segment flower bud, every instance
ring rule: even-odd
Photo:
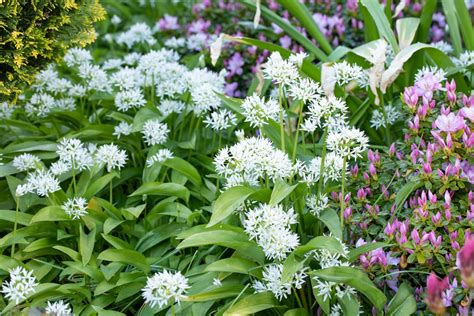
[[[446,309],[443,302],[443,293],[449,286],[447,277],[441,280],[432,272],[427,279],[427,295],[426,302],[429,308],[433,313],[441,315],[445,313]]]
[[[461,278],[464,282],[470,289],[474,289],[474,237],[472,237],[467,239],[464,245],[457,255],[457,265],[460,271]]]

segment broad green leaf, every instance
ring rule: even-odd
[[[209,264],[205,269],[205,271],[211,271],[224,272],[245,274],[249,274],[257,277],[261,276],[260,270],[257,269],[258,265],[253,262],[252,261],[240,258],[225,258],[227,259],[222,259]]]
[[[269,292],[265,292],[263,293],[258,293],[245,296],[228,309],[224,314],[225,316],[242,315],[247,315],[254,314],[258,312],[272,308],[275,308],[279,306],[278,301],[274,297],[273,293]]]
[[[214,203],[211,218],[207,226],[209,227],[213,226],[223,220],[229,216],[239,207],[243,204],[248,197],[257,190],[246,186],[236,186],[228,189],[220,195]]]
[[[165,240],[169,238],[177,235],[188,227],[187,225],[173,222],[173,223],[166,224],[159,226],[148,232],[138,241],[135,247],[138,252],[143,253],[153,247]]]
[[[17,144],[12,144],[8,146],[3,149],[3,154],[18,153],[38,151],[51,151],[53,152],[57,150],[57,144],[56,142],[46,141],[27,141]]]
[[[350,252],[349,250],[348,259],[351,263],[352,262],[358,259],[359,256],[368,252],[381,248],[385,247],[390,246],[390,244],[379,242],[375,242],[373,243],[369,243],[353,249]]]
[[[351,286],[368,298],[371,303],[380,311],[386,303],[387,299],[381,290],[378,289],[368,277],[365,273],[355,268],[339,266],[341,267],[334,267],[310,272],[310,274],[324,280],[339,283],[343,283]]]
[[[462,29],[461,33],[463,37],[465,46],[467,50],[474,50],[474,29],[472,21],[471,16],[466,6],[465,1],[461,0],[453,0],[456,11],[456,15],[458,19],[459,24]]]
[[[406,283],[402,283],[399,287],[396,294],[389,303],[387,309],[387,316],[400,316],[411,315],[415,313],[417,309],[417,304],[415,299],[413,295],[413,291]]]
[[[423,42],[421,43],[427,42],[428,38],[429,31],[432,23],[432,18],[435,11],[436,10],[438,1],[436,0],[426,0],[424,3],[420,18],[420,26],[418,30],[417,39],[418,42]]]
[[[140,186],[137,190],[133,192],[130,196],[145,195],[154,195],[171,196],[175,196],[182,199],[187,202],[189,201],[190,193],[188,189],[182,185],[173,183],[165,183],[154,182],[150,183],[146,183]]]
[[[413,178],[401,188],[396,195],[395,199],[396,209],[394,213],[395,214],[402,208],[405,201],[407,200],[411,193],[420,187],[423,186],[423,182],[421,181],[417,178]]]
[[[401,50],[407,47],[412,43],[414,39],[420,22],[419,18],[404,18],[396,20],[396,28],[398,36],[398,42]]]
[[[201,177],[199,173],[195,167],[188,162],[178,157],[174,157],[163,162],[163,166],[167,166],[177,171],[186,177],[194,184],[199,187],[202,183]]]
[[[10,210],[0,210],[0,221],[6,221],[14,223],[16,222],[21,225],[26,226],[28,226],[32,218],[32,215],[28,214],[18,211],[18,212]]]
[[[118,176],[117,175],[114,171],[101,177],[91,183],[88,187],[84,194],[85,199],[89,199],[96,195],[110,183],[114,177]]]
[[[448,28],[450,36],[450,39],[456,55],[457,57],[462,51],[462,44],[460,30],[458,22],[456,9],[455,5],[455,1],[451,0],[441,0],[445,16],[448,24]],[[472,27],[472,22],[470,24]]]
[[[30,224],[38,222],[43,222],[50,221],[48,222],[61,221],[70,221],[73,219],[68,215],[67,215],[63,209],[62,210],[61,206],[54,205],[52,206],[48,206],[41,209],[31,218],[31,220]]]
[[[298,308],[296,309],[292,309],[287,311],[282,315],[285,316],[309,316],[309,314],[307,310],[303,308]]]
[[[333,236],[342,240],[342,231],[339,216],[333,209],[325,209],[327,210],[322,211],[319,217],[319,218],[326,226],[329,229]]]
[[[136,251],[127,249],[107,249],[100,253],[97,259],[99,260],[115,262],[119,262],[127,264],[134,266],[147,273],[150,271],[150,266],[147,261],[145,257],[140,253]]]
[[[269,204],[272,205],[276,205],[279,203],[289,195],[298,185],[299,184],[291,185],[293,186],[288,185],[285,181],[281,180],[278,180],[275,184],[271,195]]]
[[[81,255],[83,265],[87,265],[89,262],[91,258],[95,243],[95,235],[96,233],[95,229],[94,229],[87,234],[84,231],[82,225],[80,227],[80,239],[79,248]]]
[[[367,8],[368,11],[372,17],[374,21],[377,26],[378,31],[381,37],[385,38],[390,44],[392,47],[394,52],[398,54],[399,48],[395,36],[387,19],[382,8],[381,4],[376,0],[360,0],[360,4]]]
[[[228,284],[224,284],[217,288],[211,290],[196,294],[190,295],[182,301],[193,302],[200,302],[214,300],[218,300],[230,297],[237,297],[241,292],[244,288],[244,285],[237,283],[232,283]]]
[[[359,315],[360,311],[360,306],[359,302],[355,296],[350,294],[346,294],[341,298],[337,298],[340,305],[345,316]]]

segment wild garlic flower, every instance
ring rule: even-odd
[[[74,220],[79,219],[83,216],[87,215],[88,214],[87,210],[88,204],[86,199],[82,197],[76,197],[72,198],[69,198],[61,207],[65,212],[68,215]]]
[[[329,200],[327,196],[328,195],[323,194],[317,195],[314,194],[309,196],[306,199],[306,203],[308,210],[309,208],[310,213],[317,217],[319,217],[321,212],[325,210],[329,207]]]
[[[98,65],[87,64],[83,64],[78,67],[78,74],[81,79],[83,79],[83,83],[85,87],[86,87],[88,91],[109,92],[111,89],[111,83],[106,72]]]
[[[58,144],[56,153],[58,154],[59,160],[63,162],[68,165],[70,169],[78,170],[81,171],[90,168],[94,163],[94,161],[91,153],[79,139],[71,138],[63,138]]]
[[[325,184],[329,181],[340,181],[342,177],[342,173],[344,163],[343,158],[339,155],[333,152],[328,152],[325,157],[324,167],[323,172],[323,180]],[[308,163],[300,163],[297,169],[302,182],[304,182],[309,185],[313,185],[319,182],[320,176],[320,170],[322,162],[322,157],[315,157]],[[346,174],[348,167],[346,163]]]
[[[168,97],[172,97],[183,94],[187,87],[186,83],[183,79],[188,70],[185,66],[180,64],[176,62],[171,62],[167,63],[162,63],[157,69],[152,72],[152,78],[146,77],[147,83],[151,80],[155,83],[155,95],[161,98]]]
[[[303,285],[307,276],[304,269],[297,272],[286,281],[282,280],[283,264],[271,264],[264,267],[263,274],[263,279],[260,281],[256,281],[252,284],[254,289],[257,293],[266,292],[272,292],[278,300],[282,301],[281,300],[288,297],[291,293],[292,286],[296,289],[300,289]]]
[[[237,118],[235,114],[225,109],[222,109],[218,110],[211,113],[205,118],[204,122],[206,126],[211,128],[216,131],[220,131],[225,130],[236,125],[237,121]]]
[[[272,206],[265,204],[260,205],[245,213],[245,219],[243,222],[244,229],[251,239],[255,239],[257,243],[263,250],[267,258],[271,259],[284,260],[290,252],[294,250],[299,244],[299,236],[291,231],[290,225],[298,223],[297,217],[292,208],[285,212],[281,205]]]
[[[268,178],[273,181],[290,177],[294,174],[294,167],[287,154],[278,149],[274,148],[270,140],[264,138],[254,137],[243,139],[233,146],[222,148],[213,160],[218,174],[226,178],[227,187],[244,184],[258,185],[258,180]],[[250,182],[246,181],[253,180]]]
[[[117,35],[116,42],[121,45],[126,45],[130,49],[137,44],[147,44],[151,46],[155,44],[157,40],[153,37],[153,33],[151,29],[147,24],[142,22],[138,22],[131,26],[126,32],[120,33]]]
[[[5,298],[13,302],[17,305],[21,302],[26,299],[28,295],[35,293],[38,284],[36,279],[33,275],[33,271],[29,271],[24,268],[20,266],[18,266],[8,272],[10,273],[10,281],[4,281],[2,285],[2,292]]]
[[[429,44],[431,45],[431,46],[438,49],[444,53],[449,55],[450,54],[454,51],[453,47],[448,43],[444,41],[440,41]]]
[[[121,68],[123,64],[123,60],[120,58],[111,58],[106,60],[105,60],[102,65],[102,67],[104,70],[108,70],[119,69]]]
[[[371,127],[375,127],[373,128],[378,129],[381,127],[385,127],[393,125],[395,122],[401,118],[401,112],[397,110],[394,106],[390,105],[386,105],[385,108],[386,118],[384,115],[379,109],[375,109],[372,113],[372,117],[370,121]]]
[[[146,101],[144,96],[142,92],[139,88],[132,88],[132,89],[120,91],[115,96],[115,105],[120,111],[125,112],[132,108],[139,108],[145,105]]]
[[[28,116],[46,117],[49,113],[53,111],[56,106],[56,100],[51,96],[45,93],[34,93],[25,105],[25,110]]]
[[[302,125],[303,130],[311,133],[315,131],[317,127],[321,127],[330,126],[329,122],[342,122],[345,120],[346,114],[348,111],[346,104],[343,100],[331,95],[332,96],[318,98],[309,104],[305,119]]]
[[[303,64],[305,58],[309,57],[307,56],[309,55],[304,52],[298,52],[300,53],[292,54],[291,54],[288,60],[299,68],[301,68]]]
[[[145,143],[149,146],[157,145],[158,144],[162,144],[166,142],[168,138],[169,129],[166,123],[162,123],[158,120],[149,120],[145,122],[143,127],[142,132]]]
[[[41,167],[41,161],[39,157],[28,153],[24,153],[19,156],[16,156],[13,161],[12,165],[17,169],[20,171],[25,171],[37,169]]]
[[[298,70],[294,64],[287,60],[283,59],[279,52],[273,52],[267,60],[265,64],[263,64],[263,70],[264,78],[272,80],[274,83],[279,84],[289,85],[290,84],[299,77]]]
[[[73,316],[73,314],[70,305],[62,300],[58,300],[60,301],[52,302],[48,301],[47,304],[45,311],[48,316]]]
[[[362,87],[368,86],[368,75],[366,71],[361,67],[356,64],[351,64],[344,60],[343,62],[334,63],[332,66],[334,73],[336,83],[340,86],[344,86],[352,82],[356,82]]]
[[[131,134],[133,125],[126,122],[121,122],[116,126],[115,125],[114,130],[113,135],[117,137],[119,139],[121,135],[127,136]]]
[[[111,172],[114,168],[120,169],[124,166],[127,160],[127,155],[125,150],[121,150],[114,144],[106,144],[108,145],[103,145],[99,147],[95,156],[97,161],[102,165],[106,165],[107,172]]]
[[[160,163],[162,163],[169,159],[172,159],[174,156],[172,152],[168,149],[159,149],[157,153],[148,158],[146,162],[148,168],[149,167],[150,167],[157,162]]]
[[[307,78],[299,78],[289,85],[289,96],[297,100],[303,101],[304,103],[316,101],[324,93],[319,83],[316,82],[311,79]]]
[[[218,109],[221,105],[221,99],[217,93],[224,94],[225,78],[222,72],[218,74],[205,69],[196,68],[185,73],[185,81],[191,94],[191,97],[194,104],[193,110],[195,114],[200,116],[209,111]]]
[[[163,272],[157,273],[147,279],[147,284],[142,290],[142,294],[146,304],[150,304],[152,308],[158,305],[160,309],[169,304],[179,303],[181,299],[187,298],[185,294],[189,288],[188,279],[182,275],[180,271],[173,273],[164,270]]]
[[[70,48],[64,57],[64,61],[68,67],[72,67],[81,66],[79,65],[90,63],[93,59],[91,54],[88,50],[81,48]]]
[[[51,193],[55,192],[61,189],[59,183],[59,181],[49,170],[40,169],[33,172],[34,173],[29,173],[27,177],[27,182],[20,190],[24,189],[24,193],[34,193],[40,196],[46,196]]]
[[[70,172],[71,167],[69,164],[61,160],[59,160],[57,161],[52,163],[49,167],[50,172],[54,175],[57,176],[67,173],[69,170]]]
[[[175,113],[179,114],[183,112],[185,108],[185,104],[183,102],[175,100],[167,99],[163,99],[157,107],[161,114],[162,114],[164,118],[173,113]]]
[[[117,87],[121,90],[127,90],[136,89],[142,86],[144,82],[142,77],[143,77],[142,73],[138,70],[134,68],[124,67],[113,73],[110,78],[112,85]]]
[[[466,51],[460,54],[459,58],[453,58],[453,62],[460,68],[467,68],[472,65],[474,64],[474,50],[470,50],[472,51]],[[464,72],[468,71],[467,69],[463,69]]]
[[[14,107],[9,105],[7,102],[4,102],[0,103],[0,120],[3,119],[8,119],[12,118],[14,110]]]
[[[331,307],[330,313],[329,316],[339,316],[343,315],[343,311],[340,305],[338,304],[333,304]]]
[[[277,101],[271,98],[266,101],[264,97],[260,97],[255,93],[251,96],[247,97],[244,101],[241,106],[243,113],[246,122],[249,122],[252,127],[259,127],[259,128],[268,123],[270,119],[277,121],[279,116],[280,107]]]
[[[356,159],[360,157],[363,152],[367,149],[368,143],[368,138],[363,132],[358,129],[354,127],[347,127],[347,126],[337,130],[328,132],[327,143],[327,149],[334,151],[338,155],[346,159]]]

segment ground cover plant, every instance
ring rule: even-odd
[[[474,101],[473,90],[474,34],[468,4],[463,1],[349,1],[346,6],[331,1],[241,1],[167,2],[103,1],[109,18],[97,25],[98,39],[90,48],[71,47],[59,61],[43,67],[17,98],[0,105],[0,267],[2,315],[309,315],[469,315],[474,309],[474,236],[472,232],[474,213]]]

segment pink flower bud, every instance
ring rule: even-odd
[[[466,239],[466,240],[464,245],[457,255],[457,265],[460,271],[461,277],[464,282],[470,289],[474,289],[474,237]]]
[[[395,143],[392,143],[389,148],[389,155],[392,156],[395,154],[396,150]]]
[[[443,302],[443,294],[446,289],[448,289],[449,285],[448,277],[441,280],[432,272],[427,279],[427,294],[426,303],[428,307],[433,313],[441,315],[445,313],[446,309]]]

